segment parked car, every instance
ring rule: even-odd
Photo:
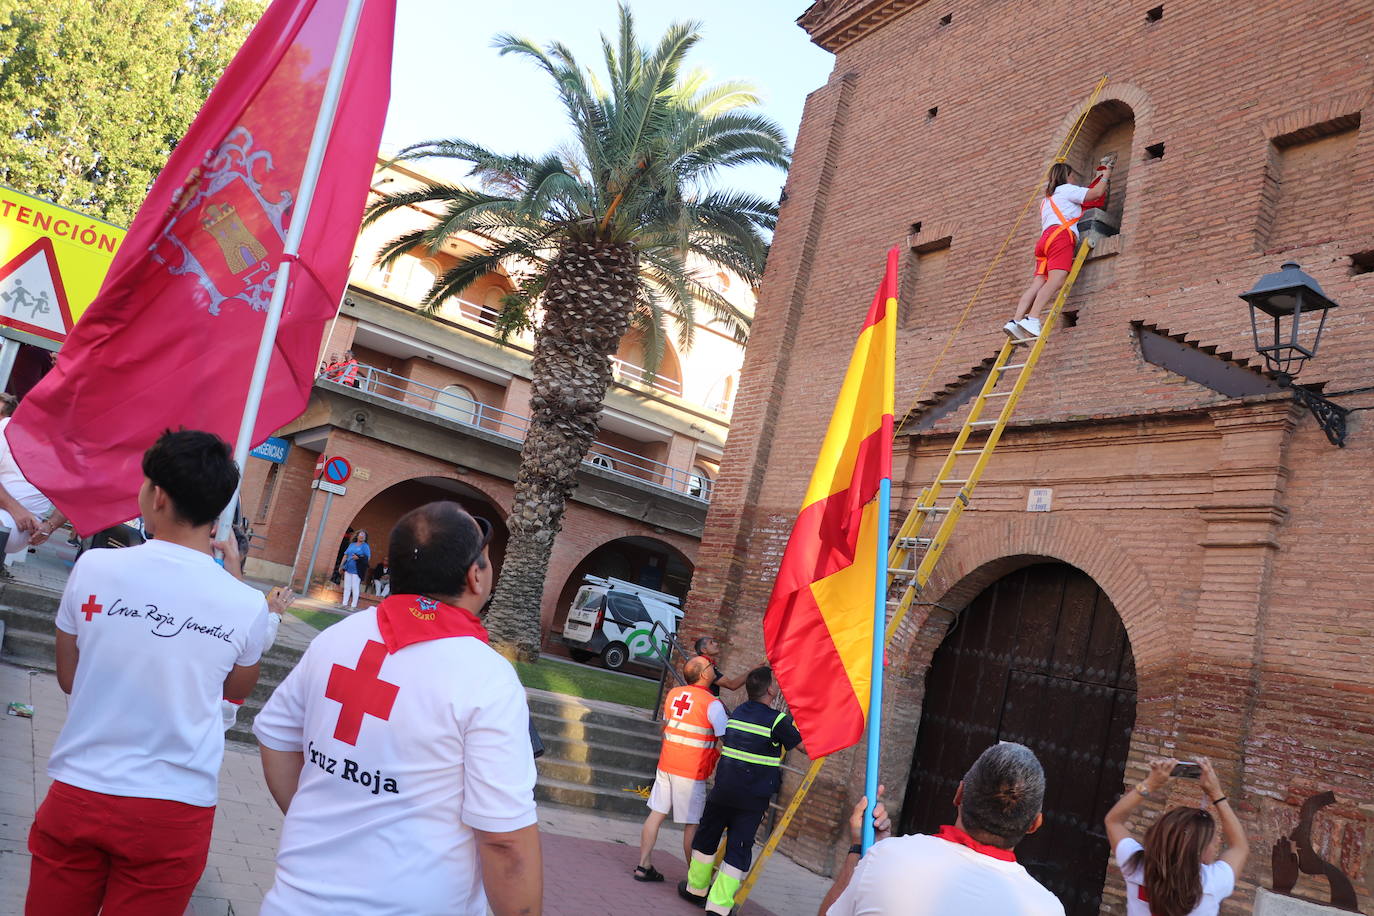
[[[679,599],[672,595],[616,578],[587,576],[573,601],[568,613],[562,636],[574,660],[586,662],[599,655],[607,669],[618,670],[630,663],[661,667],[668,634],[675,634],[683,613]]]

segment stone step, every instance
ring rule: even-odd
[[[24,667],[47,671],[55,671],[55,634],[50,630],[46,633],[29,630],[15,629],[8,625],[4,629],[3,643],[0,647],[0,661]]]
[[[587,786],[541,776],[535,787],[536,800],[598,811],[608,815],[637,820],[644,818],[648,812],[646,799],[635,792]]]
[[[655,767],[628,769],[567,761],[546,755],[537,761],[538,771],[541,777],[569,784],[617,790],[631,790],[641,786],[646,790],[654,783]]]
[[[587,701],[539,690],[531,690],[526,693],[531,714],[546,719],[556,718],[585,725],[612,729],[620,733],[650,736],[656,741],[661,734],[662,724],[654,721],[649,710],[596,701]]]
[[[630,746],[573,740],[558,736],[553,736],[540,732],[548,757],[584,766],[597,767],[604,766],[623,769],[629,771],[653,773],[656,768],[659,752],[659,743]]]
[[[0,605],[0,618],[6,622],[8,629],[33,631],[51,633],[55,627],[56,607],[36,609],[23,606],[7,605]]]
[[[60,603],[61,596],[59,592],[12,580],[0,580],[0,605],[27,608],[47,613],[54,617]]]
[[[661,737],[661,726],[655,726],[651,729],[632,725],[627,727],[619,725],[599,725],[539,712],[532,710],[531,716],[540,734],[575,741],[596,743],[634,748],[650,745],[656,746]]]

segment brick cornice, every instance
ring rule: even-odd
[[[834,54],[860,38],[880,28],[904,13],[924,4],[928,0],[816,0],[797,20],[798,24],[808,31],[814,43]]]

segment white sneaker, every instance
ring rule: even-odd
[[[1013,339],[1028,339],[1025,331],[1016,320],[1010,320],[1002,327],[1006,334]]]
[[[1028,317],[1020,320],[1017,324],[1025,331],[1028,338],[1038,338],[1042,331],[1042,325],[1038,318]]]

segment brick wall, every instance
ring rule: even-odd
[[[1129,323],[1142,319],[1239,355],[1252,352],[1247,307],[1235,295],[1292,257],[1337,301],[1317,358],[1302,376],[1333,391],[1374,384],[1374,331],[1362,315],[1374,296],[1374,273],[1352,274],[1349,259],[1374,237],[1374,126],[1370,126],[1374,8],[1315,0],[1297,17],[1283,4],[1166,3],[1162,20],[1147,23],[1145,9],[1104,2],[1039,4],[1032,15],[1011,2],[905,3],[856,0],[815,6],[803,19],[837,55],[833,76],[808,99],[684,625],[728,635],[727,663],[746,664],[761,654],[760,615],[887,246],[930,243],[950,238],[936,302],[922,298],[920,278],[906,282],[898,347],[898,411],[996,353],[1002,324],[1029,274],[1037,226],[1024,221],[997,266],[988,269],[1051,158],[1085,110],[1100,68],[1113,77],[1097,103],[1131,112],[1130,131],[1095,117],[1130,140],[1121,234],[1090,262],[1070,303],[1079,320],[1053,339],[969,513],[921,599],[957,608],[1026,557],[1055,557],[1089,572],[1118,608],[1133,644],[1140,688],[1128,784],[1152,753],[1212,754],[1239,805],[1255,846],[1242,891],[1223,912],[1244,912],[1254,885],[1268,881],[1268,846],[1295,823],[1297,802],[1315,790],[1333,788],[1341,803],[1320,817],[1318,847],[1355,877],[1367,906],[1374,810],[1374,710],[1364,649],[1374,628],[1374,574],[1368,570],[1374,527],[1364,506],[1374,451],[1366,414],[1353,414],[1349,448],[1337,450],[1283,396],[1232,401],[1142,360]],[[905,786],[930,658],[951,618],[913,616],[895,647],[883,770],[888,786]],[[790,845],[802,858],[827,866],[843,844],[835,825],[862,783],[855,752],[830,763]],[[903,511],[933,472],[961,417],[899,441],[895,498]],[[1024,512],[1030,485],[1054,487],[1051,513]],[[1110,879],[1103,912],[1121,912],[1119,887]],[[1370,394],[1346,402],[1374,406]]]

